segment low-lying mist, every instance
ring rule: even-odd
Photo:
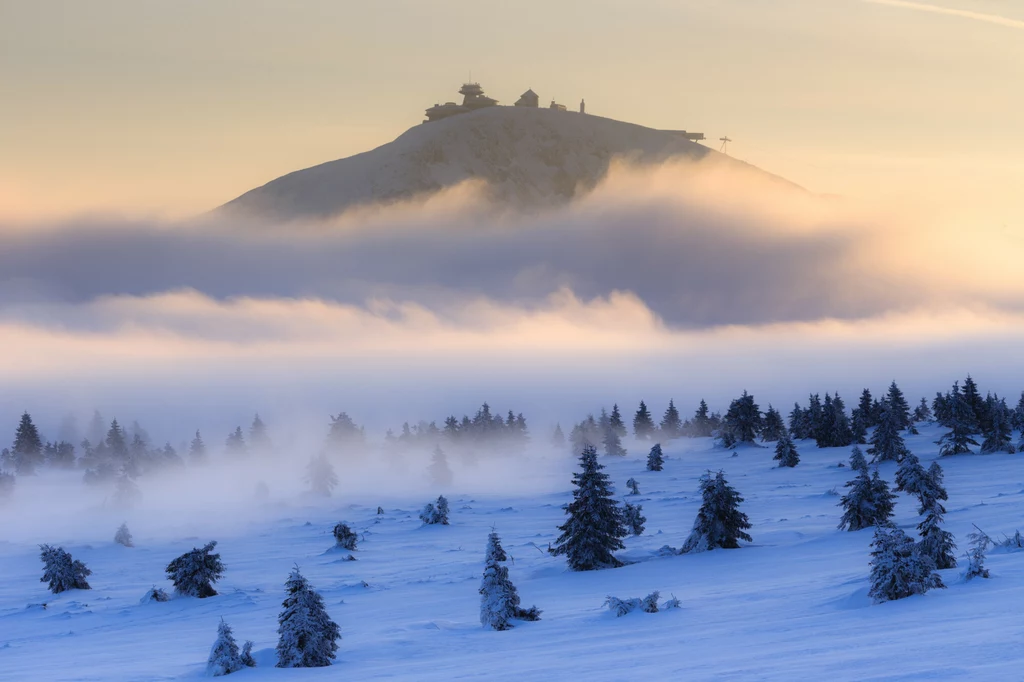
[[[344,410],[366,429],[367,444],[339,469],[338,500],[429,491],[429,451],[398,460],[381,450],[385,430],[472,412],[485,401],[526,413],[533,441],[525,454],[454,464],[456,489],[484,491],[531,485],[530,466],[572,467],[571,457],[546,445],[551,431],[618,402],[627,414],[645,399],[657,416],[672,397],[685,416],[703,399],[720,411],[744,389],[784,410],[811,392],[839,391],[850,399],[866,386],[881,390],[895,377],[911,399],[929,396],[970,371],[983,385],[1006,395],[1018,390],[1024,322],[1023,244],[999,233],[959,230],[928,209],[855,205],[844,199],[819,197],[762,174],[703,162],[642,169],[619,165],[595,191],[570,206],[552,210],[515,212],[488,205],[480,188],[469,184],[416,202],[356,209],[329,222],[278,224],[210,217],[182,223],[105,218],[0,226],[0,435],[11,435],[23,410],[31,413],[47,439],[55,440],[68,412],[84,424],[96,409],[127,424],[138,419],[157,444],[187,442],[199,428],[216,453],[229,433],[261,413],[282,445],[275,459],[214,463],[199,473],[187,470],[139,482],[155,529],[170,509],[189,510],[199,525],[214,511],[303,502],[303,467],[320,449],[331,416]],[[82,488],[80,470],[24,479],[17,497],[20,516],[46,517],[45,500],[53,494],[104,516],[109,488]],[[273,482],[270,501],[254,502],[258,482]]]

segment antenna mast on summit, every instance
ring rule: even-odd
[[[719,139],[722,143],[720,147],[720,153],[727,153],[727,144],[732,141],[727,135]]]

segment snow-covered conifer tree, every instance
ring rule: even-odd
[[[326,453],[322,453],[319,457],[312,457],[307,465],[306,469],[307,473],[305,479],[311,490],[314,494],[326,497],[330,497],[331,493],[338,483],[338,478],[333,467],[329,461]]]
[[[799,455],[795,444],[788,433],[783,432],[777,442],[773,459],[779,462],[778,467],[795,467],[799,462]]]
[[[115,488],[113,496],[113,503],[120,507],[127,508],[134,506],[141,497],[141,491],[126,465],[122,469],[115,483]]]
[[[641,401],[633,421],[634,434],[638,440],[643,440],[650,439],[654,434],[656,429],[651,414],[643,400]]]
[[[257,455],[266,456],[272,454],[273,450],[273,445],[268,433],[266,425],[257,413],[254,418],[249,430],[249,436],[248,440],[251,451]]]
[[[978,424],[976,415],[969,402],[961,393],[958,384],[954,383],[952,390],[946,397],[944,425],[951,430],[943,435],[938,442],[940,446],[939,452],[941,456],[948,456],[971,453],[970,446],[979,444],[971,437],[978,432]]]
[[[557,424],[551,438],[551,443],[553,447],[560,450],[565,447],[566,439],[560,424]]]
[[[501,546],[498,534],[492,530],[488,539],[483,577],[479,591],[481,598],[480,618],[482,625],[499,631],[513,628],[511,620],[523,620],[534,621],[539,620],[540,612],[535,606],[525,610],[520,607],[520,600],[517,590],[509,578],[508,569],[504,564],[507,559],[507,555]]]
[[[917,456],[908,451],[898,466],[895,476],[896,490],[905,492],[914,495],[920,495],[923,486],[927,485],[927,472],[921,464]]]
[[[702,399],[696,411],[692,421],[693,431],[692,435],[695,437],[707,437],[712,435],[712,421],[709,413],[709,409],[704,399]]]
[[[92,572],[82,561],[74,560],[71,555],[62,548],[44,544],[40,548],[40,557],[44,565],[44,574],[40,581],[48,583],[48,588],[55,594],[74,589],[90,590],[91,588],[86,579]]]
[[[899,429],[909,429],[913,423],[909,405],[902,392],[898,387],[895,381],[892,381],[888,390],[885,401],[889,403],[889,407],[893,415]]]
[[[926,398],[922,397],[913,414],[913,420],[916,422],[928,422],[932,420],[933,416],[931,409]]]
[[[602,472],[603,466],[598,462],[596,452],[592,446],[586,446],[580,457],[581,471],[573,475],[574,490],[573,501],[564,507],[568,519],[559,528],[562,532],[551,552],[555,555],[566,555],[570,569],[579,571],[622,566],[621,562],[611,553],[624,547],[621,539],[628,533],[623,525],[621,512],[612,496],[608,476]]]
[[[241,652],[240,659],[242,663],[245,667],[256,667],[256,662],[252,654],[253,641],[247,640],[244,644]]]
[[[744,531],[751,528],[748,518],[743,512],[739,511],[739,505],[744,500],[727,482],[722,471],[713,474],[709,471],[701,477],[700,484],[702,496],[702,504],[699,510],[690,535],[682,547],[682,553],[699,552],[722,548],[730,549],[739,548],[739,540],[752,541],[751,536]]]
[[[900,462],[909,451],[900,433],[903,427],[901,414],[891,404],[887,398],[881,402],[881,412],[878,423],[870,439],[871,446],[867,452],[873,456],[872,462],[893,461]]]
[[[126,523],[122,523],[116,532],[114,539],[115,542],[126,547],[134,547],[132,535],[131,534]]]
[[[995,453],[999,452],[1013,454],[1016,450],[1012,441],[1013,429],[1011,421],[1010,411],[1004,400],[990,395],[986,401],[987,415],[987,423],[984,433],[985,437],[980,447],[981,453]]]
[[[990,572],[984,565],[987,549],[989,545],[990,539],[986,534],[979,532],[973,532],[968,534],[968,538],[971,546],[966,555],[968,559],[968,565],[963,577],[967,582],[975,577],[990,578]]]
[[[434,503],[428,503],[420,513],[419,517],[426,525],[449,525],[448,512],[449,514],[449,505],[447,499],[441,494]]]
[[[216,545],[216,541],[212,541],[201,548],[194,548],[168,563],[166,571],[177,592],[182,595],[203,598],[214,596],[218,593],[213,589],[213,583],[217,582],[222,576],[224,568],[219,553],[212,552]]]
[[[733,400],[724,418],[721,431],[724,447],[731,447],[737,443],[754,443],[761,432],[763,424],[762,416],[753,396],[744,391],[741,397]]]
[[[195,465],[199,465],[204,464],[207,460],[206,446],[203,441],[199,430],[197,430],[194,438],[192,439],[189,450],[188,455],[190,462]]]
[[[627,481],[626,484],[630,491],[629,495],[639,495],[640,493],[638,483],[635,478],[630,477]]]
[[[336,540],[336,546],[342,549],[349,550],[355,550],[357,545],[358,535],[344,522],[340,522],[333,527],[333,534]]]
[[[660,429],[666,439],[671,439],[678,438],[682,432],[682,423],[680,415],[674,404],[674,401],[670,399],[669,405],[661,421]]]
[[[248,450],[243,432],[239,425],[227,438],[225,442],[225,454],[230,457],[243,457],[248,454]]]
[[[16,472],[20,475],[33,474],[37,466],[43,463],[43,443],[38,431],[29,413],[25,412],[22,416],[16,431],[15,440],[10,452]]]
[[[869,472],[867,460],[859,447],[855,446],[851,449],[850,466],[854,471],[862,472],[866,474]]]
[[[605,427],[602,439],[604,450],[604,454],[610,456],[624,456],[628,453],[621,443],[621,438],[617,429],[613,427],[609,421]]]
[[[608,418],[608,426],[621,438],[626,436],[628,432],[621,415],[620,410],[616,402],[613,406],[611,415]]]
[[[634,505],[628,502],[624,502],[623,515],[624,524],[635,537],[644,534],[646,518],[642,514],[642,505]]]
[[[942,529],[940,525],[943,520],[945,509],[938,499],[931,499],[929,506],[919,509],[919,513],[924,514],[926,518],[917,526],[921,539],[918,544],[920,553],[930,559],[938,570],[956,567],[956,560],[954,552],[956,545],[951,533]]]
[[[770,403],[764,416],[763,425],[761,432],[761,440],[764,442],[773,442],[778,441],[787,430],[783,417]]]
[[[453,480],[453,474],[448,464],[445,453],[439,446],[435,446],[433,453],[429,471],[432,481],[435,486],[444,487],[450,486]]]
[[[222,618],[219,624],[217,638],[209,654],[207,666],[207,676],[224,676],[242,670],[245,666],[241,658],[238,646],[233,636],[231,628]]]
[[[841,498],[840,504],[844,509],[844,513],[838,526],[840,530],[856,531],[874,525],[885,524],[892,514],[895,496],[889,491],[887,484],[879,475],[877,468],[870,477],[866,470],[855,469],[858,476],[844,485],[852,490]]]
[[[931,589],[945,587],[939,575],[934,572],[934,565],[930,558],[921,554],[916,544],[899,529],[890,525],[881,525],[876,528],[872,544],[871,577],[871,586],[868,595],[877,603],[904,598],[917,594],[922,594]]]
[[[804,427],[805,425],[805,418],[803,410],[798,403],[794,403],[794,407],[789,416],[789,432],[792,438],[797,440],[801,440],[808,437]]]
[[[331,665],[338,649],[337,640],[341,638],[340,628],[328,615],[321,595],[314,590],[296,567],[291,573],[285,584],[287,595],[283,603],[283,609],[279,616],[279,641],[276,648],[278,657],[277,668],[325,667]]]
[[[647,471],[662,471],[664,463],[662,448],[660,443],[656,443],[651,449],[648,455],[647,462]]]

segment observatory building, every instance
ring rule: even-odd
[[[463,101],[461,105],[454,102],[448,102],[444,104],[436,104],[426,110],[427,123],[483,108],[496,106],[498,101],[483,94],[483,90],[479,83],[466,83],[459,89],[459,94],[463,95]]]

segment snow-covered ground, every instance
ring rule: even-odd
[[[1024,667],[1024,629],[1019,612],[1024,595],[1024,554],[995,549],[988,556],[992,579],[961,582],[958,568],[941,572],[948,589],[874,606],[867,596],[871,531],[840,532],[837,495],[852,473],[836,464],[847,459],[848,449],[816,449],[812,440],[799,443],[801,462],[794,470],[773,468],[772,448],[740,448],[737,457],[703,439],[668,442],[664,472],[645,472],[646,446],[632,442],[626,459],[602,458],[621,497],[629,476],[639,481],[647,532],[626,542],[624,568],[584,573],[568,572],[564,559],[542,551],[556,538],[576,459],[524,458],[519,468],[530,476],[532,493],[482,494],[457,473],[450,491],[452,525],[423,527],[416,514],[431,496],[423,492],[377,495],[368,490],[317,503],[298,496],[274,500],[228,524],[220,514],[196,522],[104,511],[70,512],[33,539],[15,529],[34,525],[14,506],[6,509],[0,552],[0,680],[147,680],[200,678],[221,617],[229,622],[240,642],[252,639],[259,667],[236,673],[236,680],[684,679],[697,680],[1016,680]],[[997,538],[1024,524],[1024,460],[1020,454],[943,458],[948,499],[946,523],[963,551],[973,522]],[[277,619],[286,576],[295,563],[322,594],[343,635],[336,664],[328,669],[274,669]],[[744,498],[754,543],[740,549],[664,557],[658,548],[683,544],[699,505],[698,477],[707,469],[721,469]],[[478,619],[480,581],[487,533],[496,527],[510,556],[509,571],[526,606],[537,604],[543,620],[500,633],[482,629]],[[153,584],[170,589],[162,570],[172,558],[215,538],[227,569],[216,597],[141,604],[140,599]],[[92,568],[91,590],[51,595],[39,580],[42,573],[36,543],[60,544]],[[618,619],[602,605],[607,596],[641,597],[654,590],[680,598],[683,608],[654,614],[634,613]],[[344,519],[363,535],[353,561],[332,548],[331,526]],[[937,455],[938,427],[927,426],[906,441],[926,467]],[[916,500],[899,495],[895,523],[916,536]],[[135,549],[113,544],[114,530],[125,517],[135,537]],[[19,487],[17,495],[46,491],[39,481]],[[895,464],[880,467],[891,484]]]

